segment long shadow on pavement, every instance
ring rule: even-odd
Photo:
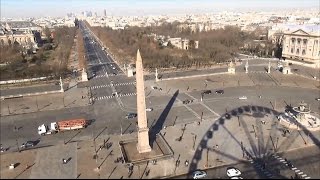
[[[156,136],[160,131],[161,130],[166,119],[179,93],[179,91],[178,89],[168,103],[163,112],[162,112],[155,125],[152,127],[149,136],[150,134],[150,146],[152,146],[154,141],[156,140]]]

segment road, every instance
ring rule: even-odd
[[[26,114],[1,117],[1,143],[14,148],[16,145],[16,137],[20,143],[27,140],[35,140],[39,138],[36,130],[39,125],[44,124],[63,119],[82,117],[96,121],[90,126],[82,131],[73,139],[90,138],[95,137],[101,132],[104,134],[121,134],[121,128],[123,133],[128,134],[136,131],[136,119],[124,119],[125,115],[129,112],[135,112],[136,108],[135,97],[118,97],[123,103],[123,111],[115,98],[98,101],[91,106],[65,109]],[[188,123],[199,120],[202,111],[204,113],[203,118],[208,120],[213,119],[226,112],[226,109],[230,110],[246,104],[249,105],[253,104],[271,108],[276,99],[278,106],[288,103],[297,104],[303,99],[313,107],[317,107],[318,102],[313,99],[317,96],[318,90],[305,89],[303,92],[299,88],[281,87],[274,87],[270,89],[263,88],[259,89],[244,87],[238,87],[236,88],[224,88],[225,93],[221,95],[214,94],[206,95],[202,98],[204,103],[200,102],[201,91],[195,91],[188,93],[179,93],[176,98],[172,106],[168,110],[170,111],[165,120],[163,126],[171,126],[175,124]],[[154,96],[147,98],[147,106],[151,103],[154,110],[148,113],[148,126],[152,127],[165,111],[172,96],[168,95]],[[78,132],[67,132],[60,135],[40,137],[46,143],[56,143],[64,137],[71,137]],[[186,105],[182,104],[181,101],[191,97],[195,98],[194,103]],[[249,98],[246,100],[239,100],[238,97],[243,94]],[[18,132],[13,131],[14,126],[22,128]],[[258,98],[258,94],[262,94],[262,99]]]

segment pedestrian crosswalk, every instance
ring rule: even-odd
[[[136,83],[137,82],[127,82],[125,83],[117,83],[110,85],[112,84],[108,84],[95,86],[90,87],[91,90],[94,89],[102,88],[114,86],[119,86],[132,85]]]
[[[264,173],[268,178],[273,178],[273,174],[265,168],[265,165],[261,165],[258,161],[253,161],[255,160],[251,159],[249,160],[251,164],[253,164],[254,167],[258,169],[260,169],[260,171]]]
[[[300,176],[300,177],[305,179],[309,179],[312,178],[306,175],[308,174],[306,174],[300,170],[296,167],[293,166],[287,159],[283,159],[283,158],[275,154],[272,155],[272,156],[279,161],[287,166],[291,168],[291,170],[295,172],[295,174]]]
[[[248,71],[248,73],[257,73],[266,74],[268,72],[264,71]]]
[[[106,99],[115,98],[117,97],[115,94],[114,96],[110,95],[112,96],[107,96],[95,97],[94,101],[95,100],[102,100]],[[135,96],[137,94],[135,93],[131,93],[121,94],[122,93],[118,94],[118,96],[119,97],[131,96]]]
[[[93,78],[100,78],[114,76],[118,76],[123,75],[125,74],[111,74],[111,73],[107,75],[106,74],[94,76]]]

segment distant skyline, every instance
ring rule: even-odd
[[[90,11],[94,14],[96,11],[99,17],[102,15],[105,8],[108,15],[125,16],[130,16],[134,15],[138,16],[145,15],[163,15],[201,13],[207,13],[225,10],[243,11],[244,10],[253,10],[260,11],[258,10],[284,9],[307,8],[319,8],[319,0],[160,0],[156,1],[140,0],[55,0],[51,1],[47,0],[1,0],[1,18],[37,17],[45,17],[49,16],[54,17],[62,17],[67,15],[67,13],[73,13],[78,14],[85,11]]]

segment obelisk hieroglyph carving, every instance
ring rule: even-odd
[[[151,148],[149,144],[149,129],[147,125],[146,107],[145,98],[144,81],[143,68],[142,59],[138,48],[137,54],[136,65],[136,79],[137,99],[137,104],[138,132],[138,140],[137,149],[139,153],[143,153],[151,151]]]

